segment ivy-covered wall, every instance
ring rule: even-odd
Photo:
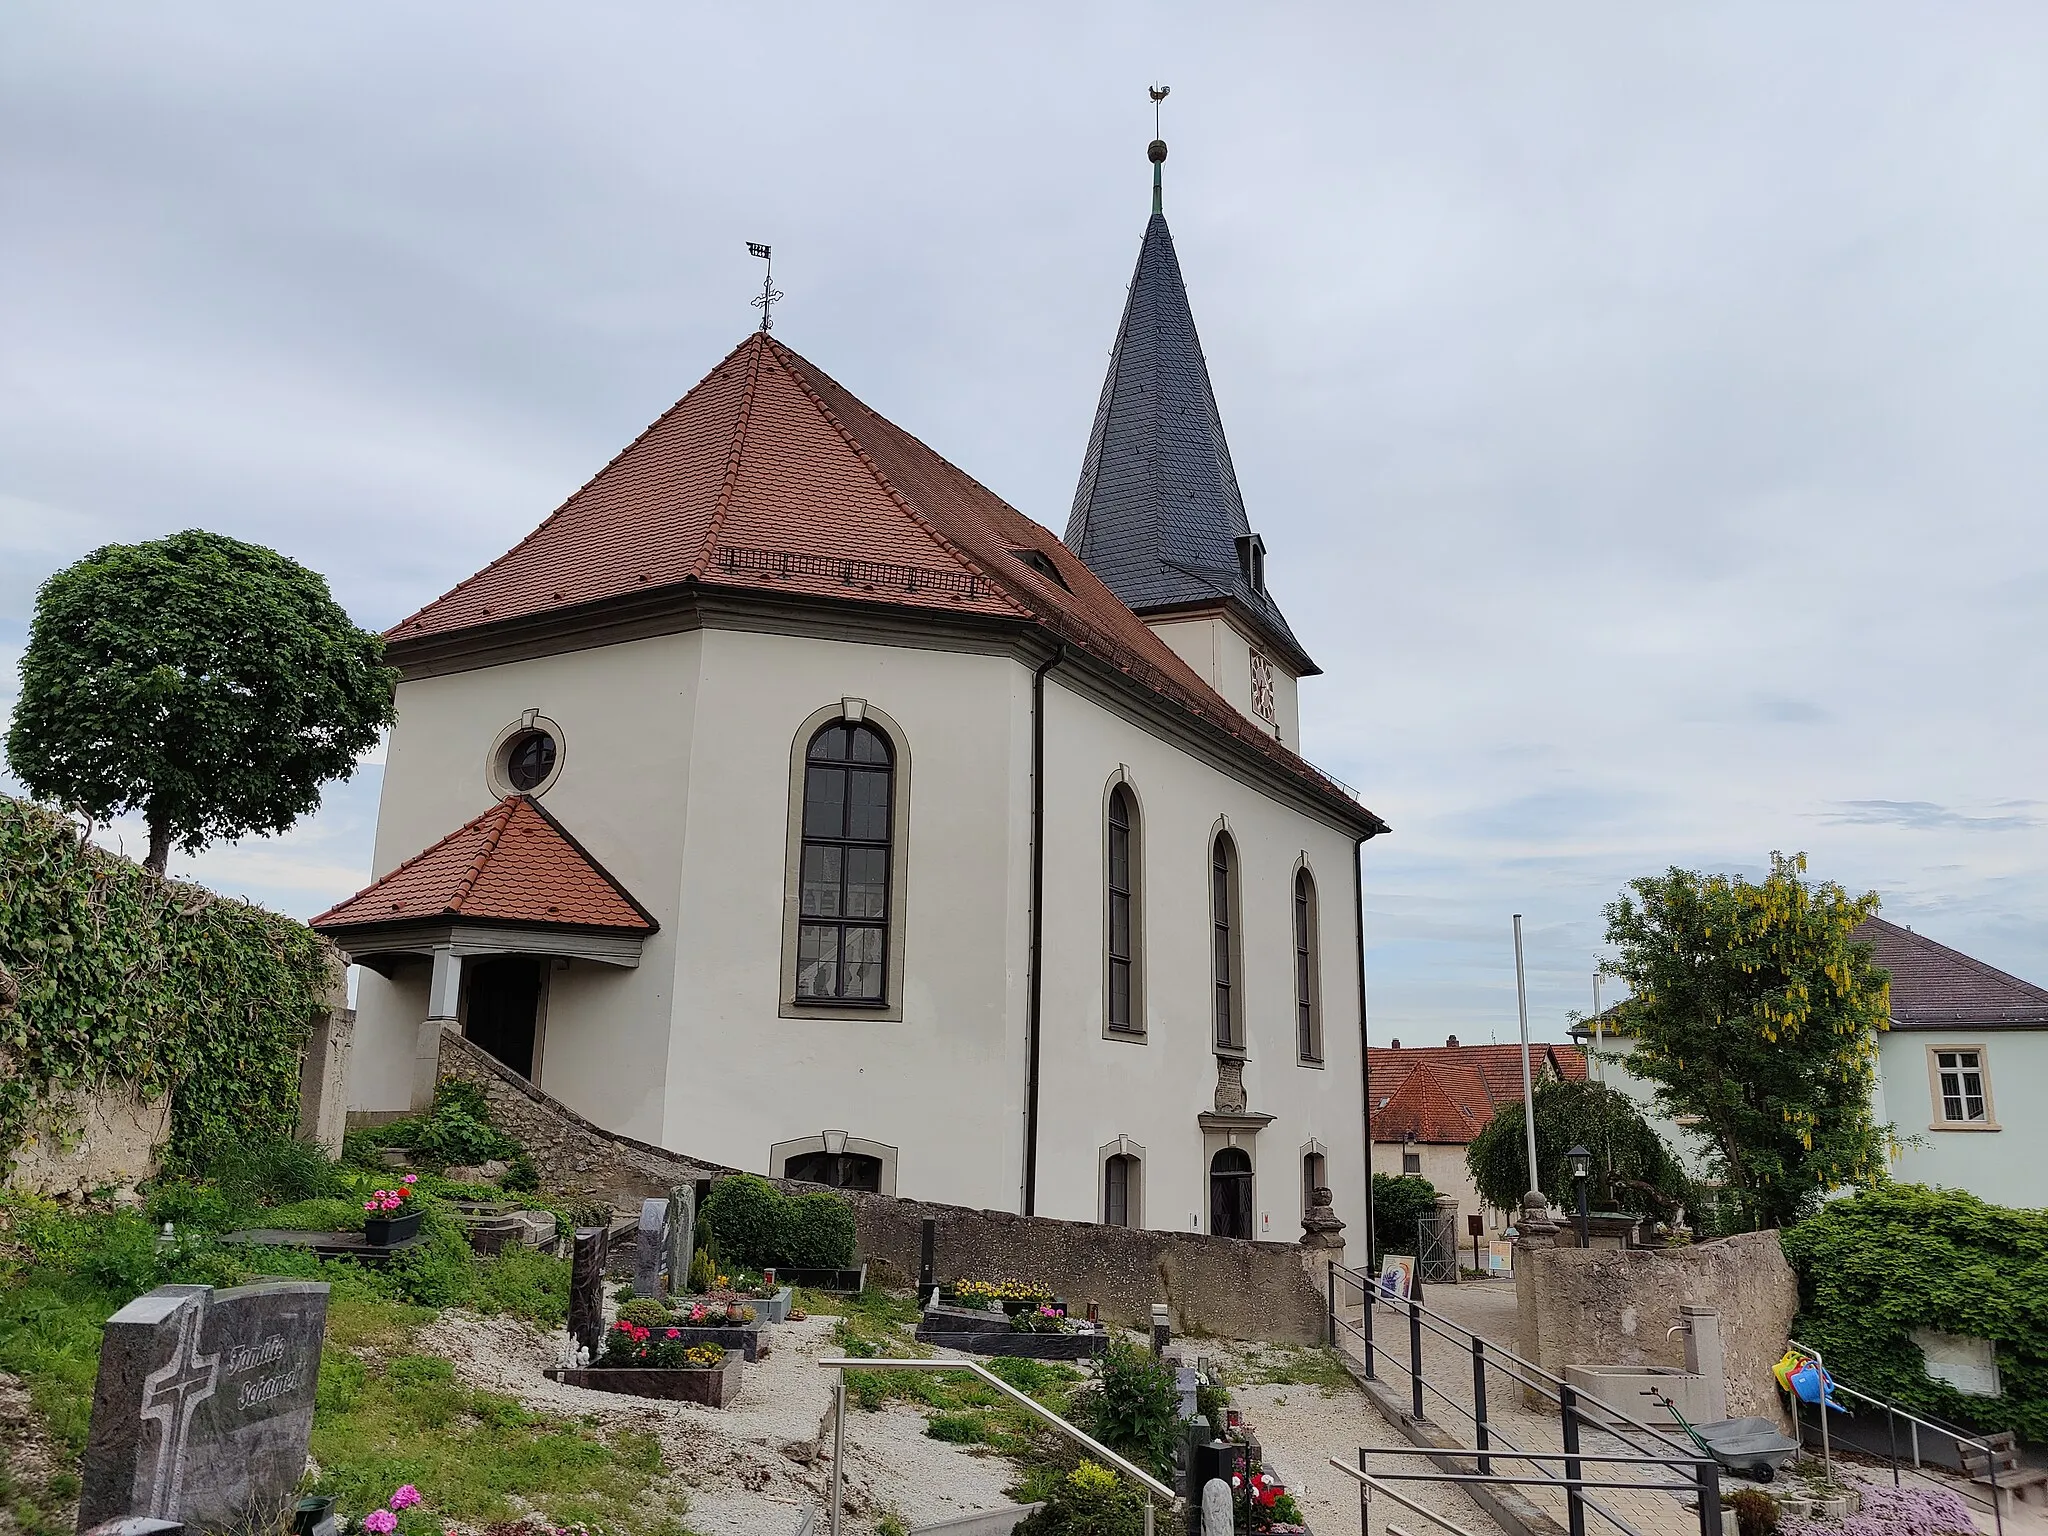
[[[153,879],[136,864],[83,842],[76,825],[46,808],[0,795],[0,960],[20,996],[0,1021],[0,1166],[12,1159],[40,1103],[56,1092],[88,1091],[108,1082],[133,1083],[148,1098],[173,1093],[170,1152],[173,1159],[226,1140],[291,1134],[297,1131],[301,1052],[314,1018],[327,1007],[333,950],[302,923],[189,885]]]
[[[1794,1335],[1822,1352],[1831,1372],[1848,1386],[1973,1429],[2015,1431],[2028,1441],[2048,1442],[2048,1211],[1995,1207],[1965,1192],[1901,1183],[1826,1204],[1817,1215],[1782,1233],[1784,1251],[1799,1274],[1801,1310]],[[1922,1328],[1994,1343],[2003,1391],[1999,1397],[1976,1396],[1929,1378],[1913,1332]]]

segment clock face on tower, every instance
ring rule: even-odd
[[[1277,725],[1272,662],[1255,649],[1250,652],[1250,673],[1252,706],[1254,714],[1269,725]]]

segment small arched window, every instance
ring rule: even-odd
[[[1253,1235],[1253,1171],[1250,1155],[1240,1148],[1226,1147],[1217,1151],[1212,1158],[1210,1173],[1211,1195],[1211,1235],[1249,1240]]]
[[[1228,833],[1218,833],[1212,845],[1211,883],[1213,1015],[1215,1046],[1232,1051],[1243,1049],[1241,963],[1241,950],[1237,928],[1238,898],[1237,862],[1233,843]]]
[[[804,780],[796,989],[798,1001],[876,1005],[885,1002],[891,871],[891,825],[894,761],[887,738],[867,724],[835,722],[818,731],[807,749]]]
[[[1295,1004],[1299,1059],[1305,1062],[1320,1062],[1323,1056],[1319,988],[1319,923],[1316,892],[1312,875],[1303,867],[1295,875],[1293,897]]]
[[[1318,1191],[1327,1189],[1326,1161],[1324,1155],[1316,1152],[1305,1153],[1302,1160],[1302,1204],[1304,1215],[1324,1202],[1318,1198]]]
[[[1136,802],[1127,787],[1118,783],[1110,792],[1107,811],[1106,888],[1106,1023],[1109,1031],[1121,1034],[1142,1034],[1138,949],[1142,938],[1137,894],[1139,845]]]

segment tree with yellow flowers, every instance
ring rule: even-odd
[[[1728,1230],[1786,1226],[1813,1212],[1827,1191],[1884,1180],[1889,1129],[1875,1123],[1871,1107],[1877,1060],[1876,1033],[1889,1025],[1889,978],[1851,931],[1879,908],[1875,892],[1852,898],[1838,883],[1808,881],[1805,856],[1774,853],[1764,881],[1672,869],[1662,877],[1643,877],[1606,909],[1607,939],[1620,953],[1602,969],[1626,982],[1631,994],[1616,1010],[1617,1029],[1634,1041],[1628,1069],[1655,1084],[1656,1106],[1706,1138],[1710,1174],[1722,1186],[1721,1225]]]

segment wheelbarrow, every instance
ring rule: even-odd
[[[1784,1434],[1770,1418],[1746,1416],[1693,1427],[1668,1397],[1652,1388],[1645,1392],[1670,1413],[1698,1449],[1731,1474],[1761,1483],[1771,1483],[1777,1470],[1791,1464],[1801,1452],[1800,1442]]]

